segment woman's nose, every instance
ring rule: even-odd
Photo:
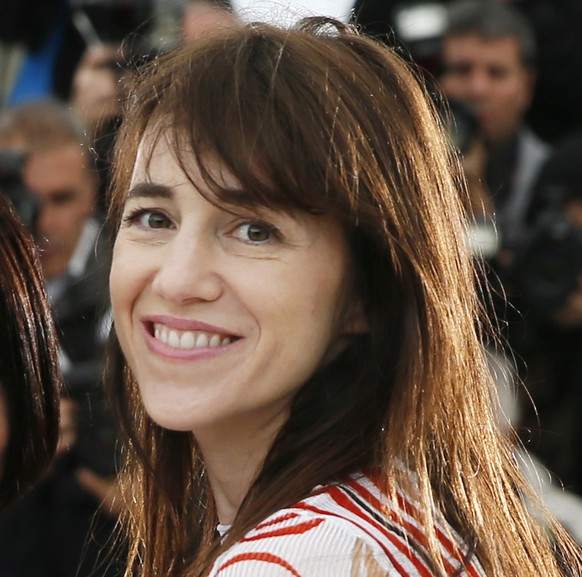
[[[189,238],[179,232],[173,240],[166,246],[158,269],[153,280],[153,290],[165,299],[177,304],[184,304],[197,301],[213,301],[219,298],[223,289],[223,281],[216,267],[217,256],[211,242],[207,239],[195,239]]]

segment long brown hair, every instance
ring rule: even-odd
[[[436,552],[432,511],[439,508],[470,545],[491,577],[523,574],[548,577],[561,575],[550,538],[526,511],[522,498],[527,490],[512,460],[510,447],[494,423],[495,390],[482,350],[473,260],[466,246],[461,171],[425,89],[410,67],[389,49],[327,19],[308,19],[291,31],[260,24],[245,25],[184,48],[156,62],[137,79],[127,102],[125,119],[119,137],[110,216],[114,228],[118,226],[139,142],[148,127],[173,140],[173,150],[186,174],[193,155],[210,187],[209,200],[223,206],[235,201],[205,167],[207,159],[217,159],[237,178],[246,195],[236,201],[279,209],[331,214],[342,222],[354,254],[356,291],[369,319],[369,333],[355,339],[337,360],[306,382],[294,399],[288,421],[280,431],[242,505],[224,543],[213,540],[216,517],[201,455],[191,434],[163,430],[149,419],[140,401],[137,386],[112,332],[108,382],[128,441],[129,519],[133,542],[128,575],[138,566],[142,575],[204,575],[214,557],[269,514],[304,497],[315,486],[360,470],[378,470],[390,486],[408,486],[412,470],[417,478],[416,494],[437,569],[446,574]],[[574,547],[552,522],[552,534],[574,558]]]
[[[3,472],[0,476],[0,508],[32,485],[47,469],[55,453],[58,437],[59,407],[58,403],[61,381],[57,358],[56,336],[35,246],[31,236],[23,227],[6,197],[0,191],[0,324],[2,335],[2,344],[0,358],[0,387],[8,409],[9,436]]]

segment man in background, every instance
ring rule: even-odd
[[[65,393],[61,406],[61,442],[58,459],[52,472],[40,485],[0,514],[0,573],[34,577],[57,575],[61,577],[82,577],[94,569],[105,541],[109,540],[115,524],[115,515],[101,507],[101,503],[115,487],[114,443],[115,436],[102,391],[100,377],[107,320],[109,248],[100,217],[95,209],[98,180],[85,139],[85,129],[64,105],[51,101],[38,101],[7,109],[0,116],[0,173],[4,181],[3,192],[10,196],[37,243],[59,339],[60,360],[65,379]],[[106,570],[99,575],[116,575]]]
[[[85,378],[81,375],[95,369],[95,352],[100,349],[101,336],[98,330],[99,320],[105,313],[107,284],[108,250],[98,217],[94,212],[98,182],[85,141],[84,128],[63,105],[49,101],[31,103],[6,110],[0,117],[0,150],[3,156],[20,155],[20,167],[13,168],[18,174],[20,190],[12,194],[16,206],[26,213],[27,225],[31,230],[39,249],[40,259],[61,340],[61,355],[64,372],[76,380]]]
[[[529,22],[516,10],[503,4],[476,0],[460,0],[449,5],[448,25],[442,38],[441,58],[442,72],[438,81],[447,98],[465,104],[475,117],[484,149],[480,162],[467,162],[465,167],[469,181],[480,181],[485,184],[495,211],[495,219],[503,246],[510,247],[519,240],[534,184],[540,169],[550,152],[549,146],[538,138],[526,125],[525,117],[533,96],[536,77],[536,44],[533,30]]]
[[[443,92],[451,104],[460,105],[472,117],[473,123],[463,123],[472,128],[468,144],[461,152],[471,200],[471,206],[478,223],[477,236],[485,234],[492,249],[484,256],[488,262],[488,281],[493,285],[492,298],[484,300],[492,316],[499,320],[510,349],[516,352],[517,371],[523,378],[527,370],[522,360],[525,352],[531,348],[532,331],[526,320],[526,309],[513,276],[513,264],[528,233],[527,215],[532,201],[534,187],[542,167],[551,152],[550,146],[544,142],[527,126],[526,115],[533,97],[536,79],[536,44],[534,32],[528,20],[516,9],[501,3],[476,0],[457,0],[449,3],[447,23],[441,39],[441,72],[438,79]]]

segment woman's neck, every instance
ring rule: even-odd
[[[259,459],[255,454],[249,454],[245,451],[241,451],[241,447],[237,446],[228,451],[223,451],[219,454],[205,454],[206,467],[209,481],[216,507],[218,518],[221,524],[230,525],[234,520],[242,502],[256,477],[266,453],[261,451]]]
[[[220,524],[230,525],[234,521],[241,504],[261,469],[264,461],[276,435],[282,423],[271,423],[250,429],[246,427],[223,427],[217,433],[195,432],[196,437],[204,459],[210,485],[213,495]]]

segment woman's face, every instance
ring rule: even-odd
[[[193,186],[179,167],[163,138],[155,145],[151,163],[146,172],[146,159],[149,149],[147,134],[141,145],[114,250],[111,278],[111,291],[116,331],[127,361],[136,378],[146,410],[157,424],[172,430],[193,430],[197,434],[220,432],[276,431],[287,417],[291,399],[304,382],[343,348],[347,336],[362,329],[363,321],[346,310],[350,261],[348,244],[338,223],[330,217],[239,208],[233,214],[211,204],[199,192],[206,187],[194,171]],[[237,188],[237,181],[216,163],[210,167],[229,187]]]

